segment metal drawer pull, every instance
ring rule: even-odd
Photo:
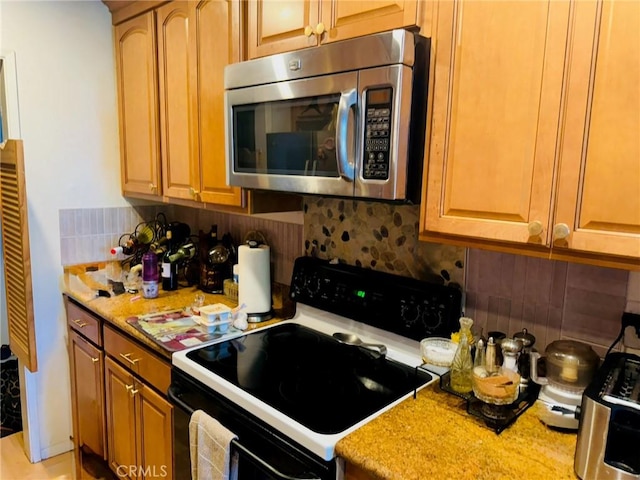
[[[135,396],[136,392],[137,394],[139,390],[134,388],[134,387],[133,383],[132,385],[127,385],[125,386],[127,391],[129,392],[132,397]]]
[[[99,358],[94,358],[92,357],[91,359],[93,363],[97,363],[99,360]]]
[[[140,360],[141,359],[132,359],[129,357],[133,354],[131,353],[129,353],[123,354],[121,352],[120,357],[122,358],[131,364],[135,366]]]
[[[89,324],[85,322],[84,322],[80,319],[74,319],[73,322],[81,328],[82,328]]]

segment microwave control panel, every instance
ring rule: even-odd
[[[366,91],[366,104],[364,109],[366,113],[365,124],[365,139],[363,165],[363,178],[369,180],[387,180],[389,176],[389,168],[392,103],[392,87],[373,88]]]

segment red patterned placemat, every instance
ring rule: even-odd
[[[192,315],[184,310],[173,310],[128,318],[126,322],[169,352],[173,352],[225,337],[237,334],[241,331],[231,326],[224,333],[220,332],[209,333],[193,320]]]

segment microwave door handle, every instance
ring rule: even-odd
[[[336,144],[338,172],[341,178],[353,182],[355,177],[355,166],[353,162],[349,162],[348,147],[347,143],[348,135],[348,122],[350,110],[356,107],[358,98],[356,89],[352,89],[347,91],[342,92],[339,102],[337,116],[337,127]]]

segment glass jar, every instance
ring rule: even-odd
[[[471,354],[471,348],[469,344],[469,338],[472,338],[471,327],[473,323],[473,319],[466,317],[460,317],[460,328],[459,343],[451,366],[450,377],[450,384],[453,391],[460,393],[468,393],[472,391],[472,382],[473,362]]]
[[[156,298],[158,295],[158,289],[159,275],[157,257],[155,254],[149,251],[144,254],[142,258],[142,290],[144,298]]]

